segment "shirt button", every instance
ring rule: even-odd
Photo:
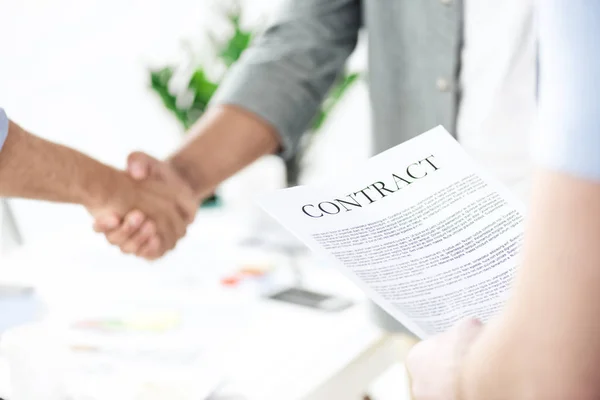
[[[445,5],[449,5],[452,4],[453,0],[440,0],[441,3]]]
[[[436,81],[436,86],[439,91],[446,92],[450,90],[450,84],[447,79],[442,78],[438,78]]]

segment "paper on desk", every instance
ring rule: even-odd
[[[57,335],[61,338],[66,353],[60,358],[64,360],[63,379],[69,394],[73,399],[120,400],[149,400],[169,398],[175,400],[195,400],[207,398],[227,377],[229,367],[224,358],[248,326],[254,313],[237,300],[214,296],[209,299],[197,300],[195,304],[187,303],[190,299],[184,298],[187,304],[166,301],[128,306],[124,303],[120,311],[113,309],[102,312],[88,313],[85,317],[75,320],[66,328],[61,320]],[[157,299],[167,295],[163,292],[156,292]]]
[[[15,398],[34,399],[113,400],[152,400],[156,399],[193,400],[205,399],[224,381],[226,371],[220,360],[220,352],[227,344],[227,332],[222,332],[223,339],[215,340],[214,336],[208,335],[200,329],[171,325],[171,329],[157,330],[146,330],[147,326],[134,326],[123,331],[69,332],[65,335],[64,329],[50,324],[38,324],[11,331],[5,338],[4,351],[10,364],[12,389]],[[210,323],[205,317],[201,322]]]
[[[232,308],[240,305],[235,304],[204,304],[202,308],[197,307],[165,309],[148,309],[141,312],[114,314],[110,317],[97,317],[77,322],[69,331],[66,337],[70,352],[67,385],[73,396],[93,395],[98,400],[136,399],[147,400],[167,398],[177,400],[194,400],[207,398],[224,380],[227,372],[222,358],[234,341],[235,337],[244,326],[246,316]]]
[[[444,128],[437,127],[407,142],[378,155],[359,168],[319,186],[299,187],[277,191],[262,198],[260,202],[264,209],[295,234],[316,253],[331,260],[385,310],[421,338],[444,331],[461,318],[469,316],[486,320],[499,311],[506,299],[514,274],[523,234],[523,207],[508,191],[480,170]]]

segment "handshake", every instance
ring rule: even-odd
[[[84,205],[95,219],[94,229],[104,234],[109,242],[119,247],[123,252],[152,260],[160,257],[173,248],[186,233],[187,226],[192,223],[201,200],[213,191],[215,186],[262,156],[275,153],[282,145],[273,127],[247,112],[230,106],[217,106],[207,112],[192,130],[191,139],[167,161],[159,161],[143,153],[133,153],[129,157],[126,171],[119,171],[65,146],[50,142],[31,134],[7,118],[0,108],[0,197],[13,197],[52,201]]]
[[[132,153],[129,157],[126,171],[111,170],[111,175],[106,179],[102,188],[94,193],[103,193],[86,207],[95,219],[94,230],[104,234],[110,243],[119,247],[122,252],[135,255],[150,260],[157,259],[174,248],[176,244],[186,233],[187,226],[193,221],[202,196],[196,194],[175,168],[168,162],[155,159],[143,153]]]

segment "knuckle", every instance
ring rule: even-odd
[[[136,248],[136,249],[140,247],[147,241],[147,237],[142,236],[138,236],[132,240],[133,244],[132,246]]]
[[[124,244],[125,241],[127,236],[121,233],[119,234],[115,234],[112,238],[112,239],[114,243],[112,244],[117,244],[121,245]]]
[[[147,241],[152,235],[151,233],[146,231],[147,230],[142,230],[132,237],[132,241],[138,245],[143,243]]]
[[[121,228],[116,232],[111,235],[111,240],[114,241],[110,243],[116,244],[123,245],[130,235],[130,232],[125,228]]]
[[[147,254],[147,253],[146,249],[142,246],[140,247],[139,247],[135,253],[135,255],[139,257],[146,258]]]
[[[161,254],[158,250],[148,250],[144,252],[144,258],[148,259],[149,260],[155,260],[159,258]]]
[[[156,256],[159,250],[161,243],[161,239],[157,238],[159,237],[154,237],[145,245],[142,252],[146,258],[151,258]]]
[[[109,243],[113,245],[117,245],[118,243],[114,235],[106,235],[106,238]]]
[[[154,235],[156,232],[156,224],[153,222],[155,221],[148,221],[146,224],[145,229],[145,233],[149,235],[150,236]]]
[[[136,253],[140,247],[141,245],[141,243],[135,240],[130,240],[132,241],[129,241],[127,246],[131,253]]]
[[[147,249],[144,249],[141,253],[142,256],[147,259],[154,259],[156,254],[155,251]]]

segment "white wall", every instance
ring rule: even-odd
[[[161,157],[172,151],[180,141],[181,130],[178,124],[163,108],[159,100],[148,89],[147,68],[178,58],[181,40],[201,36],[204,28],[210,25],[221,30],[211,11],[220,1],[193,0],[0,0],[1,19],[0,28],[0,48],[2,52],[0,67],[0,103],[13,119],[40,136],[74,147],[110,164],[122,167],[129,151],[140,149]],[[339,110],[313,157],[317,165],[324,160],[323,153],[343,142],[346,152],[337,152],[326,167],[331,171],[338,171],[355,160],[366,157],[368,125],[366,91],[363,85],[352,93],[343,110]],[[42,240],[57,231],[82,231],[92,224],[85,211],[78,207],[12,199],[10,203],[16,217],[18,226],[26,243]],[[250,21],[269,13],[279,0],[247,0]],[[363,64],[364,55],[359,55],[355,65]]]

